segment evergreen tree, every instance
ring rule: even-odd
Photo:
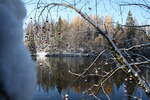
[[[59,17],[58,22],[56,24],[56,31],[57,33],[61,33],[62,31],[63,22],[61,18],[62,17]]]
[[[54,37],[55,41],[54,39],[55,43],[55,45],[59,51],[61,49],[64,47],[64,40],[62,38],[62,34],[64,30],[63,29],[64,25],[63,27],[64,23],[63,25],[63,21],[60,16],[59,18],[55,25],[55,30],[56,28],[55,35],[55,39]]]
[[[34,24],[31,22],[30,22],[27,27],[26,32],[26,36],[29,38],[25,41],[27,41],[27,47],[28,47],[31,54],[36,54],[36,46],[34,36],[34,32],[33,34],[34,30]]]
[[[126,31],[127,39],[129,40],[126,41],[127,47],[129,47],[133,45],[133,43],[135,36],[136,32],[136,28],[134,27],[135,25],[135,21],[132,15],[131,11],[129,11],[128,14],[126,22],[126,27],[127,25]]]
[[[118,21],[115,28],[115,31],[116,33],[121,30],[122,27],[121,26]]]
[[[54,37],[55,35],[56,30],[55,27],[55,23],[53,21],[49,23],[51,23],[51,35],[49,36]]]

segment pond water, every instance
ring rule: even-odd
[[[100,78],[101,77],[93,76],[86,76],[82,78],[77,80],[77,76],[72,74],[72,72],[75,73],[81,73],[93,62],[94,58],[95,57],[83,57],[85,58],[79,57],[48,57],[50,58],[41,59],[37,60],[37,68],[38,76],[37,74],[38,79],[37,86],[34,96],[34,100],[108,100],[107,95],[104,94],[108,94],[111,100],[150,100],[150,96],[146,95],[142,88],[138,87],[132,77],[128,77],[123,71],[119,71],[114,74],[109,80],[104,83],[103,88],[99,89],[99,92],[94,92],[98,90],[95,88],[90,91],[90,93],[96,94],[94,95],[96,96],[89,95],[89,92],[88,93],[86,92],[90,87],[99,82]],[[112,64],[110,68],[110,65],[102,66],[102,64],[95,64],[95,67],[89,71],[89,75],[91,73],[95,73],[96,68],[97,69],[103,68],[106,70],[104,71],[110,70],[113,68]],[[143,76],[145,76],[147,81],[150,82],[150,76],[149,78],[150,71],[147,69],[142,72]],[[102,63],[101,60],[97,61]],[[104,89],[105,91],[102,90]]]

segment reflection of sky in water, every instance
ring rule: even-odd
[[[76,79],[68,73],[69,68],[70,69],[73,71],[78,72],[82,72],[86,65],[87,66],[88,66],[92,60],[91,58],[91,60],[87,58],[63,58],[51,58],[43,62],[39,61],[40,65],[42,63],[43,65],[39,67],[41,69],[39,70],[38,71],[38,85],[36,91],[35,90],[34,100],[63,100],[64,95],[67,94],[69,95],[69,100],[97,100],[92,97],[82,93],[83,91],[88,89],[91,84],[93,84],[94,80],[90,80],[89,82],[85,82],[84,80],[78,81],[80,82],[75,82],[75,84],[72,84],[72,80],[73,81]],[[106,84],[105,82],[107,91],[111,99],[112,100],[138,100],[136,99],[128,99],[130,98],[126,96],[127,92],[125,95],[125,89],[126,89],[128,93],[133,93],[129,95],[132,96],[137,96],[143,100],[150,100],[146,95],[141,88],[136,88],[138,87],[134,85],[136,84],[131,82],[127,83],[124,83],[124,76],[122,72],[120,72],[112,79],[108,82]],[[108,100],[105,94],[104,94],[101,89],[97,96],[98,98],[99,96],[100,100]],[[127,88],[123,87],[126,86],[127,86]],[[123,77],[122,79],[120,78]]]
[[[34,99],[35,100],[61,100],[61,97],[56,88],[51,88],[49,92],[47,93],[45,93],[42,89],[41,90],[38,86],[35,94]]]
[[[42,91],[42,89],[37,88],[35,96],[34,95],[34,100],[64,100],[62,99],[63,95],[68,94],[70,99],[68,100],[97,100],[92,97],[84,94],[81,94],[75,92],[75,91],[71,89],[63,91],[62,90],[62,94],[60,95],[57,89],[58,88],[52,88],[47,92],[49,93],[44,93],[46,92]],[[114,87],[113,90],[114,91],[110,94],[109,95],[111,99],[112,100],[128,100],[123,91],[123,86],[120,86],[122,87],[118,89]],[[137,89],[137,90],[134,94],[139,97],[143,99],[141,100],[150,100],[145,94],[145,93],[142,92],[141,89]],[[98,96],[100,99],[101,100],[107,100],[106,96],[102,93],[99,93]],[[137,100],[135,99],[130,99],[133,100]]]

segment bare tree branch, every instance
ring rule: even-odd
[[[140,62],[130,63],[131,67],[133,65],[141,65],[146,64],[150,64],[150,60],[148,60],[146,61]]]
[[[120,4],[120,6],[137,6],[142,7],[148,9],[150,9],[150,6],[148,5],[147,5],[140,3],[123,3],[125,4]]]
[[[120,26],[129,27],[138,27],[136,28],[140,27],[138,28],[143,27],[150,27],[150,25],[136,25],[132,26],[126,25],[122,25]]]
[[[126,49],[127,48],[123,48],[119,50],[124,50],[128,51],[134,49],[135,48],[139,48],[143,47],[150,46],[150,43],[145,43],[147,44],[143,44],[135,45],[131,47]]]

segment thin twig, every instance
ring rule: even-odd
[[[127,51],[131,50],[135,48],[139,48],[147,46],[150,46],[150,43],[145,43],[147,44],[143,44],[135,45],[129,48],[123,48],[119,50],[127,50]]]
[[[86,74],[88,71],[88,69],[89,71],[98,59],[105,51],[104,49],[103,51],[99,53],[99,54],[95,59],[90,65],[89,67],[85,69],[85,70],[81,75],[81,76]]]

